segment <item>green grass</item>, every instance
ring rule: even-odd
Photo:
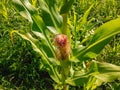
[[[8,20],[5,19],[4,15],[0,14],[0,63],[0,89],[7,90],[13,89],[23,90],[27,90],[31,89],[36,90],[48,90],[48,88],[52,90],[53,89],[53,85],[54,83],[48,74],[44,69],[44,66],[42,66],[41,57],[34,52],[29,42],[24,40],[20,37],[16,35],[12,36],[12,38],[10,34],[11,30],[29,30],[30,28],[30,23],[19,15],[11,8],[7,8],[8,12]],[[89,30],[93,29],[93,30],[103,23],[116,18],[120,16],[120,1],[118,0],[101,0],[101,2],[101,3],[95,5],[91,10],[87,18],[87,22],[91,19],[94,19],[89,23],[85,23],[82,27],[80,31],[84,30],[88,31],[86,34],[86,32],[81,35],[81,31],[77,34],[71,30],[77,29],[77,27],[72,27],[70,27],[73,38],[73,40],[83,40],[89,33],[88,28],[92,26],[93,27]],[[120,38],[119,34],[114,37],[114,38],[105,48],[101,53],[96,59],[100,61],[112,63],[118,65],[120,65],[120,42],[119,38]],[[70,21],[71,21],[76,18],[76,19],[72,25],[73,26],[75,25],[75,23],[79,25],[81,23],[77,21],[82,17],[85,12],[90,6],[95,1],[99,2],[100,0],[86,0],[89,2],[84,2],[85,0],[80,1],[76,0],[77,1],[72,8],[70,13],[69,14],[70,18],[69,16]],[[117,88],[120,87],[119,81],[114,82],[116,83],[106,83],[96,89],[98,90],[105,87],[110,89],[110,85]],[[82,90],[82,87],[72,87],[71,85],[70,90],[76,90],[80,89]],[[83,45],[87,43],[86,41]],[[105,1],[104,4],[102,1]],[[74,18],[74,14],[76,15]],[[75,35],[76,38],[74,38]]]

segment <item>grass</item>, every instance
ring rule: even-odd
[[[30,25],[27,20],[26,20],[13,11],[12,8],[8,9],[7,7],[8,13],[8,20],[6,20],[4,16],[0,13],[0,54],[1,52],[0,59],[0,89],[7,90],[13,89],[24,90],[32,89],[35,90],[48,90],[48,88],[52,90],[53,90],[53,82],[46,71],[45,72],[44,67],[40,61],[41,59],[32,49],[30,43],[24,40],[15,34],[13,38],[10,35],[10,31],[14,29],[17,30],[28,30],[30,29]],[[120,13],[120,1],[118,0],[101,0],[100,4],[95,3],[95,5],[91,10],[89,13],[87,20],[88,21],[92,19],[94,19],[89,23],[85,23],[81,29],[82,30],[83,29],[87,31],[89,27],[93,26],[94,27],[90,29],[92,29],[96,28],[103,23],[115,18],[119,17]],[[101,53],[96,59],[100,61],[112,63],[118,65],[120,65],[120,36],[119,34],[114,37],[114,38],[105,48]],[[88,2],[87,2],[76,0],[76,2],[70,13],[70,22],[73,18],[75,19],[76,17],[76,19],[73,24],[73,26],[75,26],[75,24],[81,24],[78,21],[89,7],[95,0],[88,0]],[[115,81],[117,82],[104,84],[96,90],[104,90],[100,88],[105,88],[105,90],[108,88],[111,90],[110,86],[112,87],[116,87],[116,88],[120,87],[119,81]],[[85,38],[86,34],[85,32],[82,36],[80,31],[76,37],[78,41]],[[70,90],[76,90],[80,89],[82,90],[82,87],[72,87],[71,85]],[[77,29],[77,27],[71,27],[71,33],[74,35],[77,32],[72,32],[72,30]],[[95,1],[100,2],[99,0]]]
[[[119,34],[115,36],[112,40],[105,48],[101,53],[100,56],[97,57],[98,60],[107,62],[112,63],[118,65],[120,65],[120,45]]]

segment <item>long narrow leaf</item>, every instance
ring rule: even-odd
[[[28,40],[31,44],[34,50],[35,51],[39,54],[40,54],[41,57],[43,62],[44,62],[44,64],[46,67],[52,79],[56,81],[54,82],[60,83],[61,81],[60,82],[61,78],[61,77],[57,71],[59,71],[55,69],[57,69],[57,61],[55,60],[50,60],[52,59],[47,56],[50,56],[45,53],[47,52],[49,52],[48,48],[46,52],[43,50],[45,49],[41,47],[44,47],[43,43],[42,45],[40,45],[38,40],[32,37],[33,36],[29,33],[21,33],[17,31],[14,30],[10,33],[13,34],[15,32],[16,33],[22,37],[23,39]]]
[[[108,63],[103,62],[103,63],[96,61],[92,61],[90,67],[86,73],[82,74],[81,75],[81,71],[79,75],[73,74],[75,75],[71,78],[69,78],[66,80],[66,84],[67,83],[74,86],[87,85],[87,84],[90,85],[91,86],[86,86],[90,88],[96,85],[97,86],[101,85],[103,82],[111,82],[115,80],[120,80],[120,66],[118,66]],[[89,82],[93,84],[89,84],[88,83],[88,81],[91,81]],[[92,80],[94,80],[93,83],[92,82]],[[77,71],[78,73],[77,74],[80,72],[78,71]]]
[[[53,79],[54,80],[58,83],[62,82],[60,80],[60,74],[59,76],[57,71],[59,71],[55,69],[58,67],[55,68],[53,67],[54,65],[52,61],[54,59],[49,59],[51,58],[55,58],[55,53],[53,47],[49,38],[49,35],[47,35],[46,30],[47,30],[46,26],[43,21],[43,20],[39,14],[34,7],[30,4],[28,0],[27,1],[25,0],[13,0],[14,5],[16,8],[20,13],[20,14],[31,22],[33,23],[31,24],[36,26],[32,26],[31,31],[29,29],[27,32],[23,31],[25,33],[22,33],[17,31],[15,32],[23,38],[29,41],[31,44],[34,50],[39,53],[41,57],[43,62],[44,62],[44,64],[46,67],[50,75]],[[41,39],[41,41],[39,41],[39,39],[34,38],[33,35],[34,35]],[[33,33],[32,35],[31,33],[32,29],[33,30],[32,34]],[[43,37],[39,35],[43,35],[45,37]]]
[[[21,16],[22,16],[28,20],[28,21],[32,23],[33,22],[31,16],[29,12],[25,7],[20,0],[12,0],[13,3],[16,9],[17,9]]]
[[[86,60],[91,58],[95,58],[101,51],[105,46],[105,45],[109,43],[112,37],[117,34],[120,33],[120,18],[117,18],[119,19],[112,20],[104,24],[97,29],[93,37],[92,38],[92,39],[87,47],[79,51],[77,55],[74,55],[80,60]]]

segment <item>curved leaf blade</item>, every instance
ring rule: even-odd
[[[109,43],[113,36],[119,33],[120,33],[120,18],[114,20],[112,20],[104,24],[97,29],[88,46],[85,46],[87,47],[79,51],[77,55],[74,56],[76,57],[80,60],[87,60],[91,58],[95,58],[101,51],[105,46],[105,45]]]
[[[90,66],[87,72],[83,74],[82,75],[81,72],[77,71],[75,72],[79,72],[78,73],[74,74],[74,76],[70,78],[67,79],[66,82],[68,84],[75,86],[85,85],[87,88],[94,88],[100,85],[104,82],[113,82],[115,80],[120,80],[120,66],[117,66],[109,63],[94,61],[92,61]],[[75,74],[78,74],[79,73],[81,74],[77,75]],[[93,84],[88,84],[88,83],[92,83]],[[93,86],[96,85],[95,87]]]
[[[20,14],[22,16],[30,22],[32,23],[33,22],[31,16],[29,12],[24,5],[20,0],[12,0],[13,3],[16,9]]]

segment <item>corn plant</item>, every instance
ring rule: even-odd
[[[31,3],[27,0],[12,0],[15,7],[16,11],[20,13],[20,15],[27,19],[30,23],[31,25],[31,29],[29,30],[12,30],[11,35],[12,38],[13,33],[16,33],[26,40],[30,42],[34,50],[40,55],[42,59],[41,61],[52,79],[55,81],[56,85],[54,85],[54,88],[59,90],[64,89],[62,90],[67,90],[69,89],[69,85],[76,86],[83,86],[85,90],[92,90],[99,86],[104,82],[111,82],[115,80],[120,80],[120,66],[118,66],[108,63],[95,61],[96,56],[100,53],[105,46],[109,43],[113,36],[119,33],[120,33],[120,18],[115,19],[105,23],[95,30],[94,34],[89,39],[89,44],[88,42],[86,46],[79,45],[76,41],[75,44],[77,45],[72,45],[71,32],[68,27],[68,14],[74,2],[74,0],[37,0],[33,5],[32,1]],[[83,18],[83,23],[82,21],[81,25],[86,24],[84,22],[84,19],[86,23],[87,22],[85,18],[87,18],[88,14],[93,6],[92,4],[90,7]],[[80,27],[77,28],[81,28],[81,26]]]

